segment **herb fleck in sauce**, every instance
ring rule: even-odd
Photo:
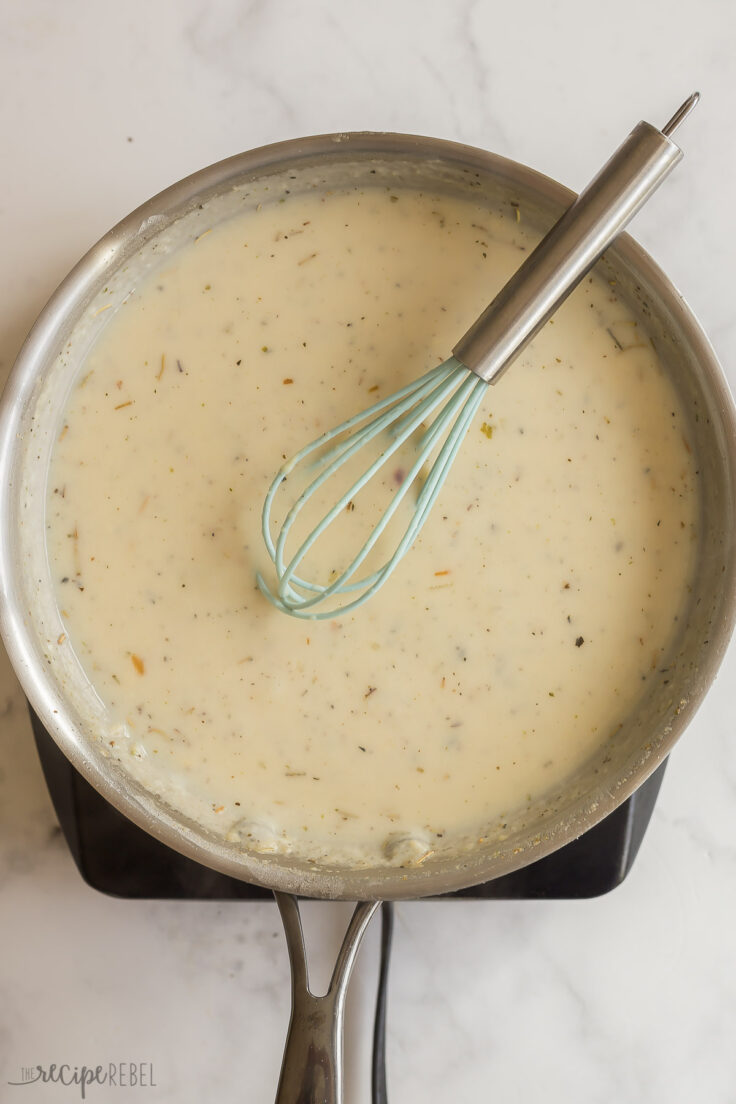
[[[236,842],[265,851],[296,849],[317,860],[418,862],[457,839],[479,839],[531,799],[555,788],[619,727],[667,650],[690,570],[696,515],[695,475],[683,414],[647,336],[607,282],[586,281],[501,382],[468,438],[435,513],[389,585],[355,614],[305,627],[271,608],[254,586],[255,571],[266,566],[260,533],[260,508],[272,475],[304,442],[440,361],[534,243],[517,203],[502,217],[469,202],[376,188],[343,194],[288,196],[208,230],[139,285],[89,354],[62,420],[48,488],[48,545],[66,625],[58,646],[75,649],[112,717],[110,750],[168,800]],[[352,500],[342,518],[354,534],[374,516],[369,499]]]

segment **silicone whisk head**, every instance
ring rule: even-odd
[[[276,608],[295,617],[312,620],[332,618],[362,605],[384,584],[416,539],[441,489],[488,384],[453,357],[410,384],[319,437],[284,464],[270,486],[262,512],[262,533],[276,572],[276,584],[271,587],[260,573],[257,577],[258,586]],[[418,437],[405,473],[372,531],[351,556],[348,563],[325,583],[301,574],[304,558],[310,555],[319,562],[322,548],[329,549],[330,528],[370,481],[386,475],[384,470],[417,432]],[[304,510],[312,507],[319,496],[358,460],[363,450],[379,453],[339,492],[333,502],[319,511],[319,517],[292,553],[285,550]],[[289,509],[276,535],[271,512],[279,487],[299,471],[308,482]],[[404,504],[405,515],[392,551],[379,567],[360,574],[368,558]],[[326,569],[314,573],[323,579],[330,572]]]
[[[260,574],[257,578],[262,591],[278,609],[297,617],[320,620],[358,607],[382,586],[415,540],[443,484],[487,385],[496,381],[551,316],[681,158],[682,152],[671,140],[672,133],[698,102],[699,93],[692,93],[661,131],[641,122],[556,223],[455,346],[452,357],[411,384],[339,426],[300,451],[277,475],[265,500],[262,524],[265,543],[276,570],[277,584],[272,590]],[[422,426],[421,433],[405,476],[376,524],[345,568],[333,572],[329,583],[315,582],[301,575],[301,566],[320,539],[366,485]],[[328,482],[345,470],[349,485],[324,512],[290,558],[285,554],[286,543],[301,512],[313,513]],[[308,466],[310,481],[289,510],[275,541],[272,535],[271,510],[278,487],[303,463]],[[411,492],[416,497],[393,551],[376,570],[365,564]],[[378,454],[351,483],[349,474],[356,454],[381,442]]]

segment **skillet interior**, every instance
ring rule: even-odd
[[[60,414],[82,356],[106,319],[96,313],[103,287],[118,304],[141,275],[175,248],[206,202],[223,217],[245,202],[264,202],[287,176],[291,188],[334,187],[363,180],[478,197],[502,209],[512,201],[522,205],[526,217],[544,229],[573,198],[566,189],[528,169],[483,152],[445,142],[408,136],[359,134],[318,137],[269,147],[232,158],[181,181],[131,214],[90,251],[55,294],[24,346],[3,400],[1,446],[2,482],[2,625],[9,653],[32,705],[69,759],[117,808],[167,844],[216,869],[242,879],[310,896],[356,899],[412,897],[447,892],[496,877],[535,860],[581,834],[623,801],[660,763],[693,714],[714,675],[730,635],[736,601],[733,548],[736,433],[732,403],[712,350],[680,296],[644,252],[624,235],[601,263],[636,316],[646,325],[690,415],[689,435],[701,477],[701,533],[692,594],[676,640],[630,720],[564,788],[550,793],[481,845],[430,857],[420,868],[332,868],[310,864],[292,856],[253,854],[204,831],[135,783],[95,737],[105,725],[104,710],[73,658],[48,646],[60,630],[44,545],[45,479]]]

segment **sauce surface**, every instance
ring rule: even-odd
[[[481,837],[515,811],[562,784],[621,726],[667,650],[686,593],[694,550],[697,498],[684,414],[646,334],[609,284],[589,277],[487,397],[429,521],[392,579],[365,607],[325,622],[301,622],[276,611],[255,587],[256,570],[271,578],[259,526],[263,497],[282,460],[314,437],[439,363],[536,242],[512,208],[505,217],[456,198],[376,188],[287,198],[233,218],[195,239],[146,277],[120,308],[88,355],[66,409],[49,477],[48,550],[66,630],[62,647],[73,647],[117,725],[108,740],[113,754],[171,804],[225,836],[262,851],[296,851],[317,861],[414,863],[450,841]],[[374,521],[381,488],[364,496],[342,526],[347,541]]]

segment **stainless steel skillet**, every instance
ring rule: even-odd
[[[519,815],[482,844],[459,851],[439,851],[419,867],[321,867],[291,856],[258,854],[208,832],[140,787],[97,739],[105,714],[73,659],[53,648],[57,614],[44,546],[44,495],[47,467],[60,412],[84,352],[105,321],[96,299],[106,287],[113,305],[123,301],[133,282],[177,245],[179,227],[196,220],[202,204],[216,205],[224,217],[236,204],[265,201],[284,187],[339,187],[351,184],[423,188],[479,199],[508,213],[519,209],[543,230],[574,198],[566,189],[529,169],[480,150],[427,138],[387,134],[322,135],[267,147],[226,160],[174,185],[125,218],[83,258],[46,306],[22,350],[3,397],[0,418],[0,568],[1,627],[13,665],[33,707],[70,761],[118,809],[170,846],[215,869],[287,894],[366,901],[391,900],[443,893],[491,879],[530,863],[577,837],[625,800],[664,758],[692,716],[714,676],[729,639],[736,609],[735,561],[736,431],[733,403],[710,345],[680,295],[647,255],[624,236],[600,263],[653,339],[690,415],[689,438],[700,472],[702,508],[698,560],[693,590],[678,638],[626,724],[574,778]],[[339,1084],[326,1042],[295,1038],[287,1049],[287,1058],[302,1046],[307,1056],[320,1052],[325,1087],[309,1097],[283,1079],[281,1100],[339,1100]],[[312,1005],[301,997],[307,1015],[319,1020],[334,1044],[338,1005]],[[345,979],[371,906],[361,906],[341,962]],[[297,918],[290,896],[279,898],[292,950],[299,948]],[[305,983],[297,952],[295,982]]]

